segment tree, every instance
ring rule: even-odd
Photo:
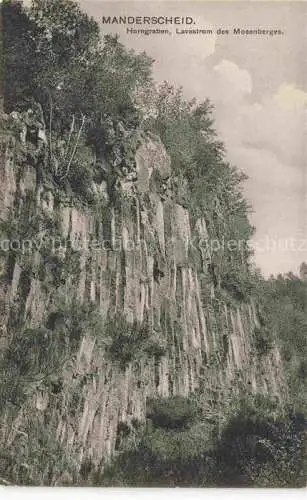
[[[33,98],[33,80],[36,70],[36,56],[35,58],[36,46],[33,36],[34,24],[29,18],[22,6],[22,2],[18,0],[5,0],[1,5],[2,25],[3,51],[3,83],[4,107],[5,111],[10,112],[14,110],[23,109],[31,103]]]
[[[209,100],[199,103],[194,100],[189,101],[185,100],[182,89],[176,89],[167,82],[158,88],[156,100],[157,113],[152,125],[153,129],[159,133],[171,157],[173,170],[178,179],[178,184],[186,186],[186,198],[191,213],[195,218],[203,217],[206,221],[210,238],[218,243],[217,248],[210,253],[211,269],[215,268],[216,284],[221,283],[220,277],[224,276],[224,284],[228,279],[225,275],[231,273],[231,281],[236,283],[237,291],[232,287],[236,296],[241,295],[245,300],[251,295],[252,283],[254,278],[249,263],[249,258],[252,254],[249,242],[253,234],[254,230],[249,221],[250,208],[242,193],[242,183],[246,180],[246,176],[225,160],[225,152],[224,145],[218,140],[213,121],[213,107]],[[231,241],[235,243],[231,249],[226,244]]]
[[[289,393],[292,403],[297,410],[306,413],[306,394],[307,372],[306,366],[307,348],[307,283],[295,276],[292,272],[284,275],[280,275],[276,278],[272,277],[266,281],[259,281],[258,296],[259,310],[262,320],[270,334],[271,339],[275,341],[279,347],[282,357],[285,373],[289,387]]]

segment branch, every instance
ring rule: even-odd
[[[67,177],[68,173],[69,173],[70,167],[76,152],[79,142],[82,131],[85,121],[85,117],[82,113],[82,121],[75,144],[72,154],[67,166],[65,174],[59,179],[62,180]]]
[[[0,483],[1,483],[5,486],[11,486],[12,484],[12,483],[1,477],[0,478]]]
[[[73,131],[74,131],[75,119],[75,115],[73,114],[72,122],[71,125],[70,129],[69,136],[67,144],[67,147],[65,155],[65,160],[67,156],[69,151],[69,147]]]
[[[49,126],[49,156],[51,161],[53,157],[52,146],[52,129],[53,111],[53,105],[51,95],[49,89],[48,91],[49,101],[50,107]],[[57,173],[56,171],[55,173]]]

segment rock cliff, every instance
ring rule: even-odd
[[[185,194],[174,188],[176,182],[169,157],[159,137],[152,134],[140,134],[135,149],[131,151],[131,167],[117,174],[115,166],[105,161],[105,178],[91,187],[96,203],[80,203],[69,189],[62,190],[41,173],[39,166],[48,154],[48,143],[43,122],[29,124],[23,114],[2,115],[4,126],[1,139],[0,196],[2,222],[1,265],[1,345],[3,352],[15,336],[44,331],[46,336],[64,328],[66,319],[63,309],[74,304],[82,313],[84,304],[91,306],[99,319],[94,328],[84,326],[77,340],[75,350],[63,350],[63,363],[52,373],[40,373],[29,382],[27,396],[15,409],[13,418],[9,409],[4,411],[1,440],[22,442],[25,421],[35,415],[75,458],[79,465],[86,458],[97,464],[113,455],[117,448],[123,423],[129,428],[145,418],[146,399],[171,395],[187,395],[199,390],[203,395],[209,419],[211,408],[224,398],[241,390],[270,393],[282,400],[286,397],[278,349],[274,348],[260,358],[256,352],[255,343],[260,320],[255,301],[232,302],[225,292],[219,293],[210,270],[210,243],[205,219],[192,217],[185,202]],[[123,363],[113,355],[109,336],[96,334],[108,324],[116,328],[117,320],[126,331],[119,339],[118,353],[129,342],[134,330],[142,330],[142,340],[131,347]],[[63,313],[58,313],[59,303]]]

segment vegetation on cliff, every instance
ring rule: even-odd
[[[245,395],[237,398],[233,395],[223,394],[224,421],[220,427],[215,424],[221,420],[218,415],[209,414],[199,395],[193,400],[157,400],[147,415],[148,420],[139,433],[139,441],[134,441],[102,475],[92,475],[92,481],[96,484],[131,486],[142,485],[205,486],[304,487],[306,483],[306,395],[307,373],[306,369],[307,327],[307,283],[291,273],[266,280],[259,279],[257,286],[257,299],[259,306],[260,327],[255,331],[256,353],[261,356],[276,343],[280,350],[289,391],[288,404],[283,407],[276,401],[268,397]]]
[[[247,263],[249,250],[244,243],[250,239],[253,231],[248,220],[248,206],[242,194],[241,183],[245,176],[226,162],[224,147],[218,139],[213,126],[212,105],[207,101],[200,103],[185,100],[181,89],[175,89],[166,83],[156,89],[152,79],[151,60],[145,53],[137,54],[125,48],[116,37],[107,35],[101,41],[97,23],[81,12],[76,3],[63,0],[48,2],[35,0],[29,10],[23,8],[19,1],[6,1],[2,7],[4,30],[4,66],[5,70],[4,101],[6,111],[25,111],[39,103],[48,130],[49,156],[45,166],[54,181],[63,187],[68,182],[75,190],[85,185],[90,188],[92,181],[98,181],[106,175],[102,159],[107,158],[112,165],[111,177],[129,170],[137,144],[133,138],[143,130],[156,132],[160,135],[172,161],[174,185],[186,186],[185,199],[195,215],[203,214],[206,218],[211,238],[219,241],[240,240],[243,244],[235,251],[219,250],[213,257],[213,271],[227,287],[230,273],[235,273]]]
[[[118,176],[124,176],[134,169],[134,153],[141,135],[150,131],[159,134],[172,160],[172,189],[195,217],[202,215],[206,221],[210,239],[216,243],[208,250],[209,270],[215,283],[239,300],[247,300],[253,290],[253,272],[249,262],[251,251],[249,243],[253,233],[248,217],[249,207],[242,194],[242,182],[246,176],[227,162],[223,145],[216,136],[212,114],[213,106],[208,100],[202,103],[185,100],[182,89],[176,89],[166,83],[157,88],[152,79],[151,60],[145,53],[139,54],[125,48],[116,37],[108,35],[101,40],[97,23],[85,15],[74,2],[59,0],[55,2],[34,1],[30,10],[23,8],[20,2],[7,0],[2,7],[4,28],[4,67],[5,71],[4,100],[6,111],[34,109],[39,105],[36,118],[47,124],[48,157],[37,159],[36,166],[42,176],[52,180],[60,190],[71,191],[87,204],[96,200],[92,184],[106,180],[110,197],[114,197],[114,184]]]
[[[216,425],[217,415],[211,415],[211,420],[199,403],[201,399],[173,399],[156,401],[154,412],[149,413],[147,423],[137,432],[138,439],[121,453],[114,463],[107,467],[102,475],[93,473],[90,477],[93,484],[109,486],[152,486],[241,487],[297,487],[305,485],[305,424],[303,415],[294,413],[288,408],[281,414],[277,404],[264,397],[246,395],[238,399],[224,400],[225,423],[219,430]]]
[[[306,415],[307,407],[306,389],[307,381],[307,365],[306,361],[307,353],[307,281],[302,279],[290,272],[284,275],[272,276],[270,279],[261,281],[258,286],[258,300],[261,325],[258,335],[259,341],[270,344],[276,342],[280,349],[290,393],[292,401],[296,409]]]

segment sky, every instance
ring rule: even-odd
[[[118,33],[123,44],[138,51],[144,50],[155,59],[153,70],[157,81],[166,80],[176,85],[182,85],[187,98],[195,97],[201,101],[208,97],[215,106],[216,128],[227,149],[227,159],[248,175],[244,188],[246,196],[253,208],[250,218],[256,229],[254,244],[256,248],[255,261],[266,276],[291,271],[296,273],[301,262],[307,259],[307,140],[307,68],[306,64],[307,42],[307,2],[247,1],[229,2],[191,1],[127,1],[79,0],[80,6],[99,22],[103,33]],[[213,29],[214,35],[176,35],[174,26],[172,36],[127,35],[125,25],[101,25],[102,16],[192,16],[198,29]],[[284,34],[280,36],[261,36],[215,35],[217,28],[228,28],[232,34],[232,27],[249,28],[280,28]]]

